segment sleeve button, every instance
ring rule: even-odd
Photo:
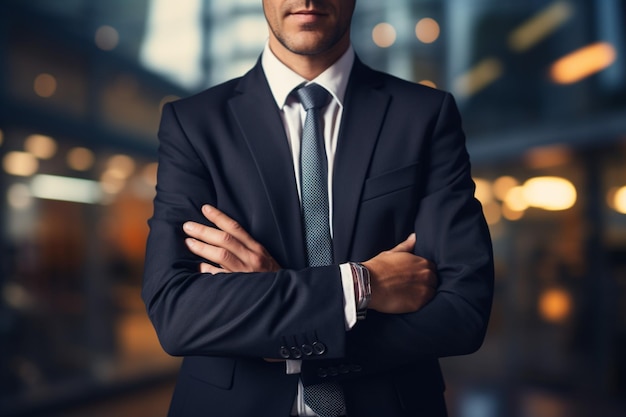
[[[291,350],[291,356],[296,359],[298,359],[302,357],[302,352],[299,348],[295,347],[292,347]]]
[[[338,374],[339,373],[337,368],[335,367],[329,367],[328,370],[329,375],[333,376],[337,376]]]
[[[279,353],[281,358],[288,359],[290,356],[290,352],[288,348],[284,346],[281,346]]]
[[[317,375],[322,378],[324,378],[328,376],[328,371],[324,368],[318,368]]]
[[[313,349],[311,345],[307,344],[303,344],[301,347],[301,349],[302,353],[306,356],[311,356],[313,353]]]
[[[321,355],[325,353],[326,351],[326,347],[323,343],[319,342],[314,342],[312,346],[313,348],[314,353],[317,355]]]

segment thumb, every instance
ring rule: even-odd
[[[391,248],[391,252],[412,252],[414,248],[416,240],[416,235],[415,233],[411,233],[408,237],[407,239],[400,243],[392,249]]]

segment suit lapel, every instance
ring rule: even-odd
[[[379,88],[380,78],[375,72],[365,66],[357,59],[354,65],[346,93],[345,105],[334,164],[333,191],[333,227],[334,235],[333,239],[335,262],[346,262],[350,253],[361,194],[370,163],[391,96]]]
[[[300,211],[300,207],[291,154],[281,118],[260,64],[258,64],[241,80],[237,89],[241,93],[230,100],[229,105],[248,145],[255,162],[271,207],[273,219],[280,235],[283,254],[282,259],[275,253],[275,258],[287,260],[292,268],[306,267],[306,253]],[[345,104],[334,163],[333,194],[333,241],[335,262],[346,262],[350,252],[362,189],[371,159],[389,103],[390,96],[379,88],[379,78],[375,72],[366,67],[356,59],[346,93]]]
[[[275,101],[272,96],[261,66],[259,62],[240,82],[238,90],[241,94],[229,100],[230,107],[248,145],[263,183],[272,211],[272,216],[280,235],[284,256],[272,255],[289,263],[286,267],[299,268],[306,266],[305,250],[299,203],[291,154],[281,118]]]

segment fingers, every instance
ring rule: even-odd
[[[218,209],[210,205],[206,204],[202,207],[202,212],[207,219],[215,225],[218,229],[235,238],[238,243],[253,251],[259,251],[261,246],[256,240],[251,237],[243,227],[236,221]]]
[[[234,220],[219,210],[209,205],[202,206],[202,211],[206,218],[213,223],[217,227],[211,227],[193,222],[187,222],[183,225],[185,232],[193,239],[187,239],[186,242],[189,249],[195,254],[205,259],[220,265],[227,270],[232,271],[244,271],[245,257],[251,249],[246,246],[244,242],[252,242],[256,243],[244,229]]]
[[[219,265],[221,266],[221,271],[215,271],[201,270],[201,272],[211,272],[209,273],[223,272],[244,271],[243,261],[236,256],[233,252],[225,248],[213,245],[194,238],[185,238],[185,243],[191,252],[201,258]],[[206,226],[197,225],[203,228],[209,228]],[[203,268],[207,268],[211,264],[204,264],[208,266]]]
[[[229,272],[257,272],[276,271],[281,268],[263,246],[250,236],[240,224],[216,208],[205,204],[202,209],[204,215],[215,227],[208,226],[194,222],[187,222],[182,226],[188,237],[185,242],[190,251],[196,255],[221,267],[215,267],[208,264],[201,265],[201,271],[210,273]]]
[[[363,263],[370,272],[371,284],[371,298],[369,308],[380,312],[393,314],[406,313],[417,311],[430,301],[435,294],[438,280],[436,270],[433,263],[424,258],[415,255],[404,250],[414,244],[414,237],[411,237],[392,250],[380,253],[373,258]]]
[[[406,240],[400,243],[389,251],[396,252],[412,252],[414,248],[416,240],[416,235],[415,233],[411,233]]]
[[[217,274],[217,273],[230,272],[222,268],[219,268],[210,264],[206,263],[201,263],[200,266],[200,272],[202,273]]]
[[[436,267],[434,263],[426,259],[418,257],[423,265],[419,270],[419,277],[424,284],[430,288],[437,289],[439,282],[436,270]]]

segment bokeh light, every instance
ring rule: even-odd
[[[39,163],[35,156],[27,152],[13,151],[6,154],[3,159],[3,167],[6,173],[17,176],[31,176],[36,173],[39,167]]]
[[[560,84],[570,84],[578,82],[592,75],[605,69],[614,63],[617,57],[617,53],[613,45],[604,42],[600,42],[579,49],[563,57],[555,62],[552,66],[550,72],[553,82]]]
[[[87,148],[81,147],[75,147],[70,150],[67,155],[67,163],[70,168],[79,171],[86,171],[90,169],[93,165],[95,161],[95,157],[93,152]]]
[[[557,177],[547,177],[538,177],[532,178],[525,182],[523,186],[523,196],[528,205],[546,210],[555,211],[565,210],[570,208],[575,204],[577,197],[577,193],[575,188],[571,182],[563,178]]]
[[[34,81],[33,86],[35,93],[39,96],[43,98],[48,98],[54,95],[57,89],[57,82],[56,78],[52,75],[47,73],[42,73],[37,76]]]
[[[25,150],[40,159],[49,159],[53,157],[56,153],[58,147],[57,143],[54,139],[49,136],[40,134],[33,134],[28,136],[25,140],[24,146]]]
[[[572,308],[572,302],[571,295],[565,289],[559,288],[553,288],[545,291],[540,295],[538,305],[540,316],[546,321],[558,323],[564,321],[570,316]]]
[[[626,186],[623,186],[616,190],[613,199],[613,206],[616,211],[623,214],[626,214]]]
[[[391,24],[382,22],[376,25],[372,31],[372,39],[376,45],[382,48],[387,48],[391,46],[395,43],[396,39],[396,30]]]
[[[114,28],[107,25],[103,25],[96,30],[95,37],[95,42],[98,48],[103,50],[108,51],[112,50],[116,48],[119,42],[119,35],[118,31]]]
[[[429,44],[435,42],[439,38],[440,32],[440,27],[438,23],[434,19],[430,18],[424,18],[419,20],[416,26],[415,31],[417,39],[424,43]]]

